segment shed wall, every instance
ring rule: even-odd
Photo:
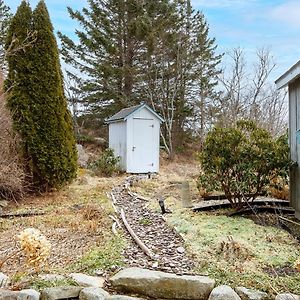
[[[111,123],[109,125],[109,147],[114,150],[114,152],[115,156],[119,156],[120,158],[120,168],[124,171],[128,170],[127,169],[127,141],[126,143],[127,138],[126,123],[125,121],[121,121],[117,122]]]
[[[292,161],[297,162],[298,165],[292,167],[290,173],[290,199],[291,205],[295,208],[297,217],[300,218],[300,79],[297,79],[296,81],[289,85],[289,141],[290,145],[291,157]]]

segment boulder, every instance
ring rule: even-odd
[[[275,300],[300,300],[300,296],[298,295],[293,294],[289,293],[281,293],[283,294],[278,294],[275,298]]]
[[[21,290],[18,295],[17,300],[39,300],[40,298],[40,293],[35,290],[31,289],[24,289],[26,290]]]
[[[104,300],[108,298],[109,297],[109,293],[108,293],[104,290],[102,288],[92,287],[88,287],[83,289],[82,289],[79,295],[79,299],[82,300]]]
[[[80,273],[72,273],[68,276],[71,278],[75,281],[78,285],[88,287],[103,287],[105,280],[103,277],[95,276],[91,276]]]
[[[0,290],[0,299],[3,300],[17,300],[18,294],[18,292],[12,291],[1,289]]]
[[[264,292],[259,291],[252,289],[248,289],[244,287],[238,287],[236,288],[235,289],[236,293],[239,295],[242,300],[259,300],[268,299],[268,294]]]
[[[44,289],[41,293],[41,299],[44,300],[56,300],[63,299],[76,298],[78,297],[80,292],[83,288],[84,287],[67,286],[63,286],[65,287],[58,287],[48,288]]]
[[[7,288],[9,286],[10,282],[10,280],[8,276],[3,273],[0,272],[0,288]]]
[[[114,275],[110,280],[113,287],[120,291],[121,291],[143,295],[154,298],[175,299],[207,299],[215,284],[215,281],[205,276],[194,276],[186,275],[180,276],[173,274],[138,268],[127,268]]]
[[[241,300],[241,299],[237,293],[229,286],[225,285],[221,285],[213,289],[210,295],[208,300]]]

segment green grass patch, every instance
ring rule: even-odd
[[[64,279],[50,281],[41,279],[39,278],[33,278],[30,284],[30,288],[40,291],[46,288],[56,287],[65,286],[77,286],[77,283],[73,280],[68,278]]]
[[[78,271],[85,272],[89,274],[93,274],[95,270],[109,270],[113,266],[125,266],[124,259],[122,254],[122,250],[126,247],[126,241],[124,237],[120,236],[115,236],[108,240],[107,240],[103,246],[93,249],[80,259],[78,262],[74,264],[73,268]]]
[[[298,294],[300,293],[300,274],[294,267],[296,260],[300,258],[300,250],[299,243],[288,233],[281,229],[269,226],[263,226],[255,224],[252,220],[241,217],[229,217],[212,213],[193,213],[189,211],[180,209],[176,209],[171,215],[168,215],[168,221],[184,236],[188,250],[195,255],[198,264],[197,268],[197,272],[201,274],[206,274],[217,280],[217,284],[228,284],[232,286],[245,286],[251,288],[256,288],[273,294],[276,292],[292,292]]]

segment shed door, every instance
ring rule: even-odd
[[[140,173],[155,172],[154,168],[155,160],[156,148],[155,150],[156,145],[154,133],[154,119],[134,118],[133,121],[133,143],[132,149],[127,149],[132,152],[132,166],[133,172]]]

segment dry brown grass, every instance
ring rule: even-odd
[[[0,198],[11,199],[18,199],[22,197],[24,193],[25,176],[18,152],[18,145],[19,140],[13,132],[12,127],[12,121],[10,113],[6,107],[6,103],[5,94],[3,91],[3,76],[0,72]]]

